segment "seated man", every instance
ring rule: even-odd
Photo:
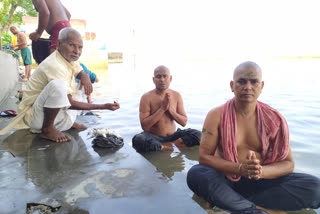
[[[215,205],[223,209],[229,210],[233,213],[268,213],[261,209],[288,210],[299,210],[303,208],[310,208],[317,209],[320,205],[320,180],[312,175],[297,173],[293,173],[294,165],[293,157],[289,143],[289,131],[286,121],[282,115],[274,109],[264,103],[257,101],[264,85],[262,78],[262,72],[259,66],[253,62],[245,62],[236,67],[233,78],[230,84],[234,97],[223,105],[213,109],[209,112],[204,122],[199,152],[199,164],[192,167],[189,171],[187,177],[188,186],[194,193],[208,201],[211,205]]]
[[[172,149],[172,143],[178,146],[188,146],[199,145],[201,133],[200,131],[192,129],[187,129],[183,130],[179,129],[176,132],[176,126],[175,121],[184,127],[187,122],[187,117],[185,112],[181,95],[176,91],[169,89],[172,77],[168,68],[164,66],[158,66],[154,71],[153,81],[156,87],[156,88],[144,94],[140,101],[140,121],[143,132],[134,136],[132,140],[133,146],[138,152],[157,151],[168,149]]]
[[[92,86],[90,80],[89,75],[85,73],[77,60],[80,56],[82,52],[83,42],[80,34],[72,28],[65,28],[60,31],[57,46],[57,50],[43,61],[34,72],[27,84],[27,87],[24,92],[23,98],[19,106],[19,114],[11,122],[7,127],[0,131],[0,135],[8,132],[13,128],[26,128],[30,127],[32,132],[41,132],[41,137],[57,142],[62,142],[69,141],[70,137],[61,132],[73,128],[86,128],[85,126],[75,123],[77,112],[76,110],[106,109],[113,110],[119,109],[119,104],[115,102],[114,103],[98,104],[85,103],[77,101],[73,97],[76,91],[76,87],[75,77],[79,79],[81,85],[84,89],[87,96],[92,92]]]

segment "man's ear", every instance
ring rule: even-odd
[[[172,80],[172,75],[170,75],[170,83]]]
[[[261,84],[261,91],[263,89],[264,85],[264,81],[262,81]]]
[[[61,41],[59,40],[57,40],[56,48],[57,46],[56,50],[57,49],[60,47],[61,44]]]
[[[233,87],[234,82],[232,81],[230,81],[230,87],[232,92],[234,92]]]

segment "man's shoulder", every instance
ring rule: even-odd
[[[217,106],[211,109],[208,113],[209,116],[209,114],[212,115],[216,115],[214,116],[221,115],[222,110],[224,105],[219,105],[221,106]]]
[[[207,113],[207,117],[205,117],[209,120],[216,120],[220,121],[221,113],[222,113],[223,105],[221,105],[216,107],[215,107],[208,111],[210,112]]]
[[[168,89],[167,88],[168,92],[174,93],[173,94],[179,95],[181,94],[177,91],[172,89]]]
[[[18,32],[17,35],[17,37],[22,38],[26,38],[25,34],[21,32]]]
[[[257,104],[261,110],[261,113],[265,115],[263,116],[267,116],[267,118],[272,118],[272,120],[275,120],[276,118],[280,119],[285,120],[284,116],[279,112],[276,108],[272,107],[269,105],[260,101],[258,101]]]
[[[151,96],[155,96],[156,94],[155,89],[148,91],[143,94],[142,97],[142,98],[146,98]]]

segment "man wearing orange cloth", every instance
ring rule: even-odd
[[[286,120],[279,112],[267,105],[257,100],[264,86],[261,69],[256,63],[249,61],[236,66],[233,76],[233,80],[229,83],[235,97],[223,105],[213,109],[207,114],[203,127],[199,152],[199,164],[192,167],[189,171],[187,177],[188,186],[194,193],[203,198],[211,204],[230,211],[234,214],[268,214],[267,209],[291,211],[306,208],[316,209],[320,207],[320,179],[311,175],[300,173],[293,173],[294,167],[294,161],[289,142],[289,130]]]

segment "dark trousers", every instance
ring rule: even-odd
[[[191,147],[189,146],[199,145],[201,136],[201,131],[189,128],[184,130],[180,129],[176,129],[178,130],[172,135],[168,136],[158,136],[145,131],[141,133],[134,136],[132,140],[132,144],[134,148],[135,148],[137,152],[145,152],[156,151],[160,151],[162,143],[167,142],[171,142],[176,140],[179,138],[181,138],[186,146]]]
[[[273,179],[265,179],[253,180],[243,177],[237,182],[233,182],[227,179],[223,173],[217,171],[211,167],[204,165],[195,165],[188,171],[187,178],[187,183],[189,187],[194,193],[203,198],[211,204],[230,211],[237,211],[256,208],[256,205],[269,209],[272,209],[290,211],[300,210],[304,208],[309,208],[316,209],[320,207],[320,179],[311,175],[300,173],[293,173]]]

